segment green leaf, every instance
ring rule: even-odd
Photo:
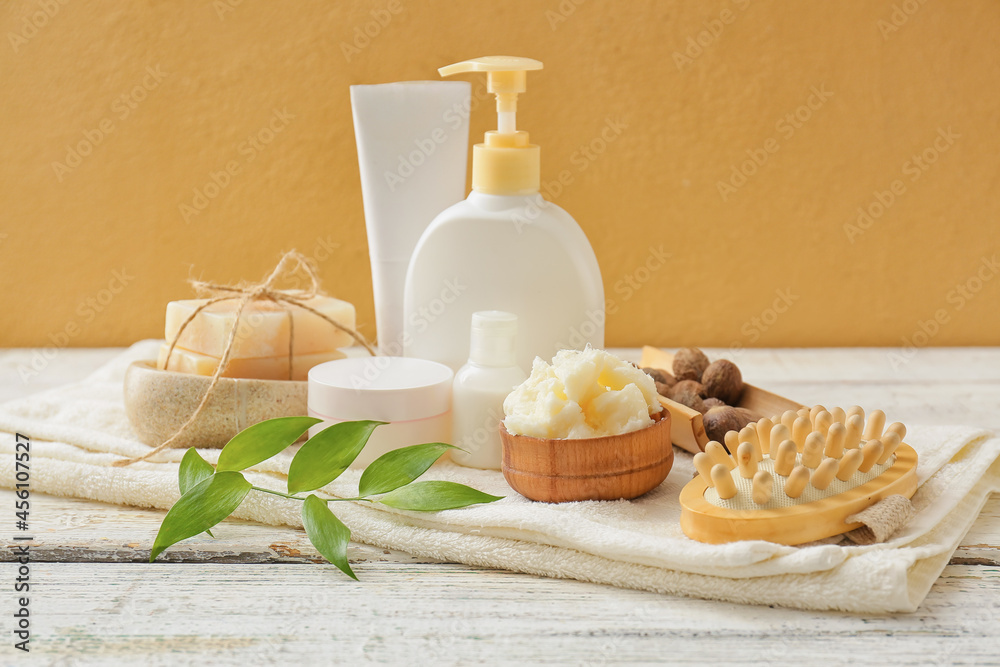
[[[447,450],[457,448],[445,443],[428,443],[405,447],[390,451],[380,457],[370,464],[362,474],[359,484],[359,496],[363,497],[376,494],[387,493],[412,482],[419,477]]]
[[[288,492],[291,494],[318,489],[334,480],[348,468],[364,447],[375,428],[386,422],[372,421],[349,421],[335,424],[321,431],[302,445],[290,464],[288,474]]]
[[[347,558],[347,548],[351,535],[350,530],[334,515],[325,502],[316,496],[312,494],[305,499],[302,509],[303,524],[310,541],[323,556],[347,575],[356,580],[358,579],[351,568]]]
[[[173,506],[168,512],[161,525],[152,548],[149,561],[153,562],[160,553],[175,543],[196,535],[209,529],[230,515],[241,503],[251,488],[251,484],[240,473],[228,471],[216,473],[204,479],[186,492]]]
[[[179,467],[179,488],[182,495],[184,494],[191,488],[215,472],[212,466],[199,455],[195,448],[192,447],[187,450],[183,457]]]
[[[266,460],[279,453],[295,442],[312,426],[323,420],[311,417],[282,417],[264,421],[249,427],[236,435],[227,443],[220,454],[217,467],[217,471],[240,471]]]
[[[378,502],[399,509],[419,511],[435,511],[465,507],[474,504],[494,502],[503,498],[502,496],[494,496],[458,483],[446,481],[424,481],[407,485],[397,489],[379,499]]]
[[[213,474],[215,471],[213,467],[199,455],[195,448],[192,447],[187,450],[183,457],[179,467],[179,490],[182,495],[186,493],[189,489]],[[214,536],[209,529],[206,534],[214,538]]]

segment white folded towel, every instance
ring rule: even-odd
[[[914,519],[887,542],[864,546],[825,545],[797,548],[754,540],[713,546],[690,540],[680,531],[678,493],[694,473],[691,455],[678,450],[673,470],[661,486],[635,501],[547,504],[528,501],[509,489],[500,472],[469,469],[447,463],[437,464],[424,478],[454,480],[506,498],[493,504],[435,513],[406,512],[371,503],[337,503],[336,513],[352,530],[353,540],[433,558],[548,576],[570,578],[637,589],[745,603],[864,612],[913,611],[920,604],[991,493],[1000,489],[1000,440],[986,431],[968,427],[911,427],[906,440],[920,455]],[[183,450],[164,451],[160,462],[142,462],[123,469],[109,467],[115,460],[149,451],[132,436],[122,402],[123,373],[131,361],[155,357],[158,341],[141,341],[83,381],[0,405],[0,481],[0,487],[14,486],[14,431],[32,437],[32,489],[38,492],[165,510],[178,499],[177,469]],[[299,502],[252,492],[234,516],[274,525],[301,526]],[[260,486],[283,490],[291,450],[251,470],[247,477]],[[355,496],[360,473],[351,469],[323,491],[341,497]],[[203,457],[214,463],[220,450],[202,450]],[[150,546],[154,535],[144,536]]]

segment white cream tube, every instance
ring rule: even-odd
[[[438,213],[465,198],[471,86],[468,82],[417,81],[350,87],[372,274],[378,342],[383,354],[399,356],[403,349],[403,289],[410,257],[421,234]]]

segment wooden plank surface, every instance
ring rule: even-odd
[[[150,547],[163,517],[163,512],[33,493],[31,506],[33,559],[37,562],[54,562],[146,563]],[[204,536],[188,539],[170,548],[159,557],[158,562],[271,563],[312,563],[324,562],[300,529],[266,526],[239,520],[230,520],[213,530],[215,539]],[[1000,496],[994,496],[986,504],[980,516],[953,557],[952,564],[976,564],[1000,568]],[[406,554],[353,543],[349,555],[351,562],[436,562]],[[0,554],[0,562],[12,561],[13,555],[11,535],[0,536],[6,547]],[[11,493],[2,490],[4,500]]]
[[[756,608],[700,600],[671,598],[642,592],[444,564],[398,563],[361,563],[356,570],[363,582],[348,581],[331,566],[185,564],[37,564],[33,573],[41,591],[34,600],[36,657],[57,665],[319,665],[408,664],[431,665],[507,664],[654,664],[737,665],[758,662],[766,664],[891,664],[910,665],[997,664],[1000,648],[997,636],[1000,571],[973,566],[949,565],[918,613],[888,617]]]
[[[32,654],[29,662],[7,642],[0,649],[0,664],[104,665],[437,663],[442,664],[649,664],[659,662],[707,664],[808,663],[820,658],[831,664],[1000,664],[1000,497],[992,498],[921,608],[914,614],[884,617],[760,608],[678,598],[431,561],[352,543],[348,554],[362,582],[353,582],[323,563],[300,531],[231,521],[219,527],[216,540],[200,538],[174,546],[157,565],[144,563],[163,513],[35,494],[31,513],[37,538],[32,573]],[[888,350],[747,350],[736,356],[748,381],[802,402],[881,407],[895,420],[928,423],[971,423],[1000,430],[1000,349],[919,350],[909,362],[893,369]],[[17,373],[33,351],[0,350],[0,401],[80,378],[112,356],[116,350],[61,350],[39,374],[22,383]],[[4,613],[3,634],[10,637],[9,613]],[[12,563],[0,567],[12,579]]]

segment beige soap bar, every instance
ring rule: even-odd
[[[355,341],[350,335],[337,329],[330,323],[304,309],[289,305],[288,309],[272,301],[253,301],[247,305],[242,314],[231,357],[235,359],[254,358],[287,357],[290,331],[289,312],[294,320],[294,356],[324,353],[352,345]],[[239,301],[234,299],[216,303],[202,311],[187,325],[177,345],[185,350],[220,359],[235,318],[235,312]],[[355,308],[351,303],[330,297],[319,296],[303,302],[351,330],[355,328]],[[168,342],[173,341],[185,320],[207,300],[194,299],[168,302],[166,313],[165,337]]]
[[[291,379],[288,373],[288,354],[280,357],[238,358],[231,359],[221,377],[236,378],[248,378],[266,380],[288,380],[305,381],[311,368],[318,364],[346,357],[339,349],[334,351],[314,354],[297,355],[293,358]],[[162,344],[157,365],[160,370],[167,370],[206,376],[210,376],[214,374],[220,359],[175,347],[170,357],[168,369],[166,361],[169,344]]]

